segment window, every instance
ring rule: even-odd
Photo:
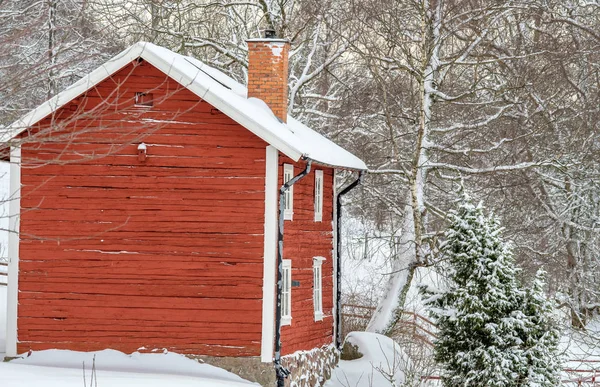
[[[293,220],[293,186],[290,186],[288,190],[285,192],[284,199],[284,220]],[[289,181],[294,177],[293,165],[289,164],[284,164],[283,173],[283,184]]]
[[[315,170],[315,185],[314,208],[315,212],[314,215],[314,221],[318,222],[322,222],[323,208],[323,170]]]
[[[314,315],[315,321],[319,321],[323,319],[322,300],[322,262],[326,259],[323,257],[314,257],[313,260],[313,282],[314,280],[313,289]]]
[[[290,325],[292,317],[291,312],[291,260],[284,258],[282,266],[282,287],[281,310],[281,325]]]

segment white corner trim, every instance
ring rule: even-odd
[[[336,300],[337,290],[337,171],[338,170],[334,169],[333,174],[333,181],[332,185],[333,197],[333,205],[332,232],[333,240],[332,257],[333,271],[332,275],[333,279],[333,307],[332,311],[333,317],[333,334],[332,341],[334,345],[336,344],[337,330],[337,304]]]
[[[17,318],[18,296],[19,252],[19,234],[20,212],[21,166],[21,148],[18,146],[12,146],[10,156],[10,186],[9,207],[9,222],[8,253],[9,263],[8,267],[7,288],[6,342],[5,352],[7,357],[13,357],[17,356]]]
[[[264,233],[263,279],[262,327],[261,348],[261,362],[273,362],[275,324],[275,296],[277,235],[278,179],[278,162],[279,152],[274,146],[268,145],[266,149],[265,190],[265,210]]]

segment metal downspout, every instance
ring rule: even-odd
[[[337,267],[336,280],[336,349],[342,350],[342,340],[341,323],[342,319],[341,296],[341,286],[342,264],[341,259],[342,241],[341,236],[342,226],[341,222],[342,214],[342,196],[346,194],[357,186],[362,181],[365,171],[360,171],[359,177],[345,188],[337,195],[336,202],[336,207],[337,211],[336,215],[336,237],[337,241],[336,258]]]
[[[274,364],[277,380],[276,387],[284,387],[284,381],[291,372],[281,365],[281,312],[282,290],[282,281],[283,271],[282,267],[283,259],[284,214],[285,208],[284,200],[286,191],[293,185],[310,173],[312,163],[312,159],[307,159],[308,161],[305,169],[297,175],[281,186],[279,198],[278,238],[277,271],[277,296],[276,315],[275,338],[275,349]]]

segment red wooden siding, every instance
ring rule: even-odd
[[[306,350],[332,343],[333,337],[333,259],[332,255],[333,243],[333,169],[313,164],[311,173],[293,185],[293,220],[286,220],[284,234],[284,259],[292,260],[292,281],[300,281],[300,286],[291,288],[292,307],[291,309],[292,319],[291,325],[282,327],[282,354],[286,355],[301,350]],[[315,322],[314,317],[313,290],[313,259],[316,255],[327,258],[322,265],[322,276],[323,320]],[[315,170],[323,170],[323,217],[321,222],[314,222],[314,214]],[[305,167],[305,163],[294,163],[287,157],[280,155],[279,174],[279,185],[283,184],[283,164],[294,164],[294,175],[300,173]]]
[[[177,352],[224,356],[260,355],[262,298],[265,149],[267,144],[144,62],[122,70],[28,132],[33,135],[23,146],[21,229],[18,325],[19,352],[55,348],[89,351],[110,348],[127,352],[167,348]],[[132,106],[136,92],[152,92],[154,107],[150,109]],[[137,146],[143,140],[148,146],[146,162],[138,161]]]

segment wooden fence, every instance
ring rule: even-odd
[[[575,387],[600,387],[600,360],[592,359],[577,359],[568,361],[568,363],[580,363],[575,366],[563,368],[561,384],[564,386]],[[405,311],[399,328],[404,333],[412,333],[413,337],[421,341],[426,345],[433,346],[433,341],[436,337],[436,324],[427,318],[417,313]],[[364,306],[351,304],[342,304],[342,317],[346,318],[364,320],[369,320],[376,308],[368,306]],[[425,375],[421,377],[423,384],[429,386],[441,386],[441,381],[439,375]],[[595,366],[597,362],[599,366]]]
[[[7,273],[8,263],[6,262],[0,262],[0,286],[6,286],[7,284]]]
[[[561,382],[561,386],[576,387],[600,387],[600,371],[596,370],[569,370],[565,369],[566,377],[563,375]],[[442,385],[440,377],[435,375],[430,375],[426,376],[422,376],[421,379],[424,383],[423,384],[427,386],[440,386]],[[571,373],[566,371],[571,371],[576,372],[576,375],[571,375]],[[588,375],[581,375],[585,373]]]
[[[398,324],[399,333],[410,333],[415,338],[427,345],[433,346],[433,341],[436,337],[435,333],[436,329],[435,323],[423,316],[417,313],[408,311],[403,311],[402,314],[403,317],[401,323]],[[375,307],[352,304],[342,304],[342,317],[348,319],[370,320],[371,317],[376,308]]]

